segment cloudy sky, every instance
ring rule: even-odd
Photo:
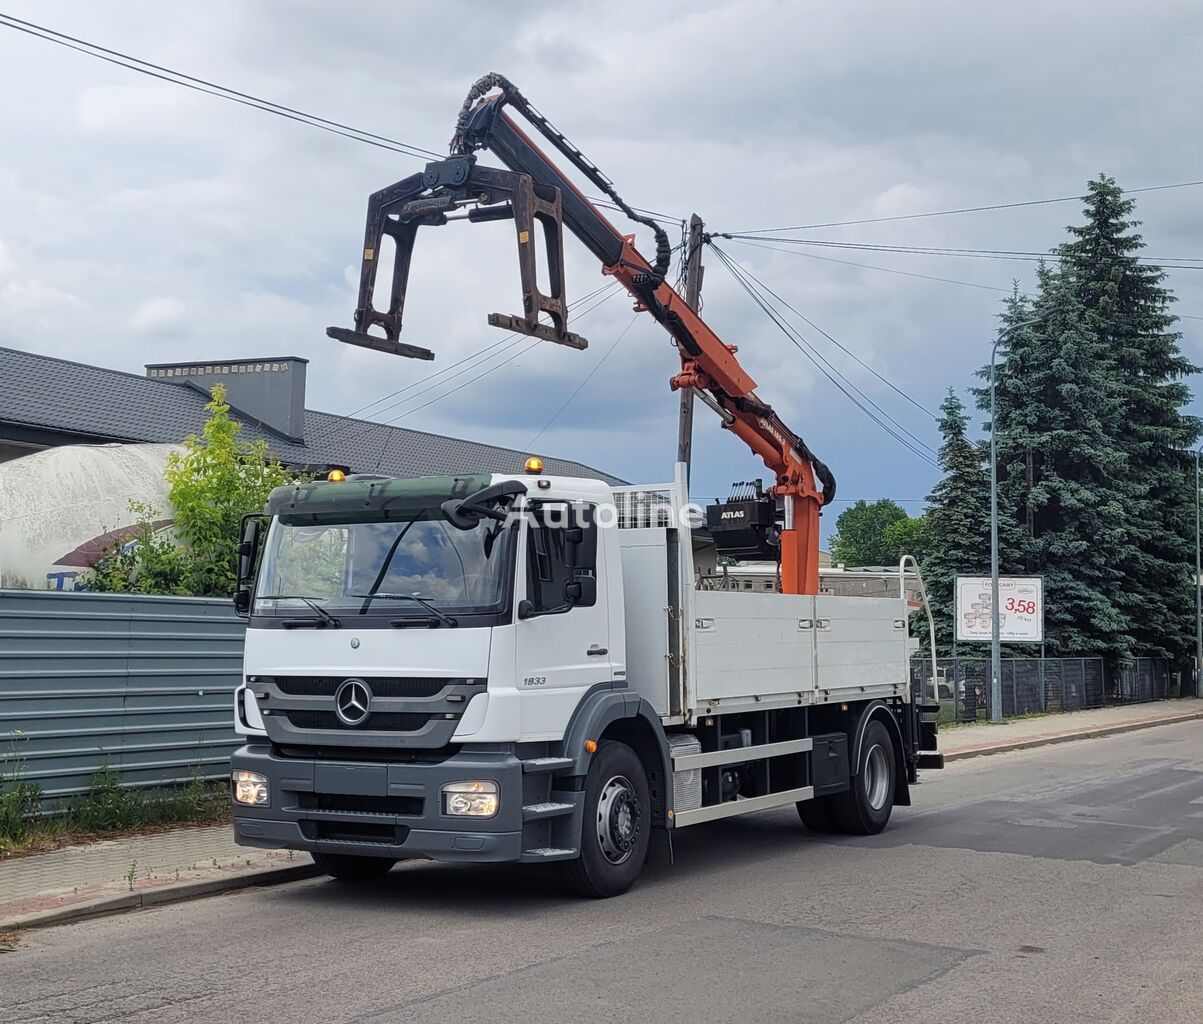
[[[1199,98],[1203,93],[1203,8],[1194,0],[1151,2],[824,4],[807,2],[330,4],[316,0],[91,3],[6,0],[2,11],[122,52],[441,153],[468,84],[488,70],[505,72],[617,185],[628,202],[683,218],[696,210],[713,232],[736,232],[1071,196],[1101,170],[1133,189],[1203,179]],[[421,161],[207,97],[0,27],[0,344],[138,372],[148,362],[293,354],[310,359],[308,406],[435,431],[579,459],[635,481],[668,478],[675,454],[677,401],[666,386],[678,360],[661,330],[618,295],[572,325],[592,343],[586,352],[512,342],[484,322],[488,312],[520,312],[511,225],[455,225],[419,236],[404,339],[437,351],[433,365],[354,350],[325,339],[327,324],[350,326],[367,194],[420,168]],[[921,407],[933,412],[948,385],[963,391],[987,357],[998,305],[1013,280],[1031,287],[1033,262],[787,245],[776,251],[733,240],[719,244],[806,317]],[[757,309],[711,252],[705,253],[704,314],[760,383],[760,393],[836,472],[842,501],[889,496],[917,514],[936,472],[858,409]],[[1043,252],[1061,241],[1080,204],[1069,202],[979,213],[781,232],[818,241]],[[1203,258],[1203,186],[1140,193],[1138,211],[1152,257]],[[700,407],[695,446],[694,497],[710,498],[764,469]],[[935,421],[808,325],[800,325],[805,341],[904,428],[935,448]],[[1172,270],[1187,355],[1203,364],[1203,270]],[[605,282],[578,246],[569,264],[569,295],[583,296]]]

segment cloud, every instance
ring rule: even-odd
[[[167,297],[160,297],[140,303],[128,320],[129,329],[136,334],[147,335],[159,335],[175,333],[183,326],[187,318],[187,311],[183,303],[176,299]]]

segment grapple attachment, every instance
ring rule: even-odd
[[[522,315],[494,313],[488,316],[488,324],[578,349],[588,347],[585,338],[568,331],[564,279],[562,204],[560,189],[536,183],[526,174],[477,165],[475,155],[460,155],[429,164],[423,172],[408,177],[372,195],[369,200],[360,282],[354,330],[330,327],[326,334],[335,340],[409,358],[434,359],[433,351],[399,342],[408,278],[416,231],[422,225],[440,226],[454,220],[483,221],[513,219],[515,223],[523,301]],[[382,239],[387,235],[395,242],[388,310],[379,310],[373,305]],[[541,223],[546,244],[547,294],[538,288],[536,273],[537,221]],[[540,322],[540,314],[546,314],[551,323]]]

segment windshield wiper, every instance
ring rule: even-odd
[[[303,595],[272,595],[261,598],[265,600],[298,600],[303,602],[316,613],[323,625],[335,628],[341,628],[341,622],[314,600]],[[287,625],[291,622],[297,624],[308,621],[304,619],[284,620],[283,625]]]
[[[458,625],[457,620],[444,612],[432,603],[430,598],[422,596],[409,594],[389,593],[376,592],[368,594],[364,593],[351,593],[346,596],[364,598],[365,602],[372,599],[399,600],[413,601],[428,611],[447,627],[454,627]]]

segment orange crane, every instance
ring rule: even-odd
[[[330,327],[327,335],[340,341],[411,358],[433,359],[431,351],[399,342],[407,282],[417,228],[457,221],[515,220],[524,310],[522,315],[489,314],[489,324],[579,349],[587,346],[585,339],[569,331],[564,286],[563,229],[565,225],[602,264],[602,273],[616,278],[636,300],[635,309],[652,315],[671,334],[681,357],[681,371],[670,379],[671,389],[691,388],[722,417],[724,426],[742,439],[776,477],[767,499],[780,507],[777,531],[783,593],[818,594],[819,519],[822,507],[834,498],[836,480],[829,469],[756,393],[756,382],[736,358],[737,346],[725,344],[665,278],[672,252],[666,232],[656,221],[635,211],[619,196],[611,182],[502,76],[490,73],[473,85],[461,110],[448,157],[370,196],[354,330]],[[653,265],[636,249],[634,234],[622,234],[530,137],[505,108],[516,112],[627,216],[650,227],[657,236],[657,257]],[[387,235],[395,244],[388,308],[380,311],[374,304],[381,243]],[[540,221],[546,241],[547,291],[537,287],[535,221]],[[495,154],[508,170],[479,165],[475,153],[484,148]]]

